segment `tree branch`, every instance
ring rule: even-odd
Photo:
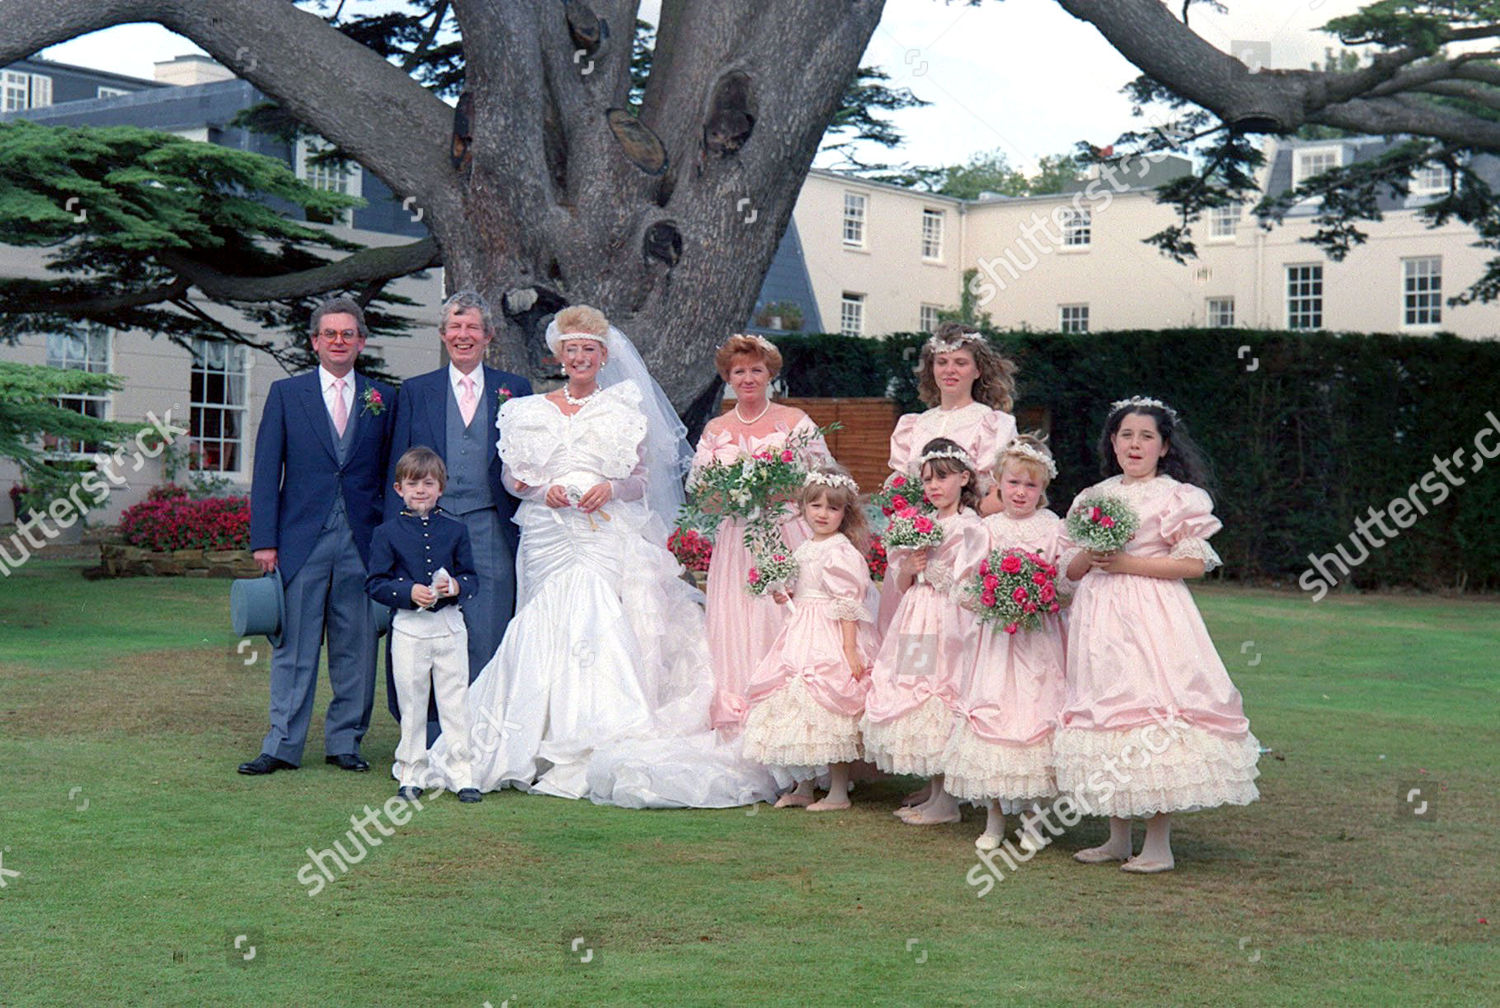
[[[406,245],[370,247],[327,265],[293,273],[270,276],[232,276],[169,249],[158,251],[157,259],[212,299],[226,301],[260,301],[283,300],[320,294],[332,290],[352,290],[374,281],[382,282],[441,264],[441,254],[435,239],[427,238]]]
[[[0,66],[46,47],[100,29],[129,22],[152,21],[193,40],[229,68],[278,101],[293,116],[349,154],[384,181],[399,197],[412,196],[431,218],[455,211],[451,168],[447,161],[452,111],[402,71],[318,17],[281,0],[81,0],[0,0]],[[399,128],[404,142],[390,143],[392,128]],[[330,101],[330,91],[344,92],[343,100]]]

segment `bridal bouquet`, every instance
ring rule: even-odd
[[[1001,625],[1006,633],[1014,634],[1021,630],[1035,630],[1041,626],[1043,616],[1057,613],[1060,607],[1055,586],[1057,568],[1039,555],[1018,549],[994,550],[979,566],[977,574],[964,585],[964,592],[969,604],[982,622]]]
[[[896,512],[883,534],[883,540],[886,547],[918,548],[935,546],[941,543],[944,535],[942,526],[934,518],[911,507]]]
[[[759,596],[777,591],[786,592],[800,570],[796,560],[786,553],[774,553],[767,556],[754,559],[747,576],[747,589],[752,595]]]
[[[700,510],[713,505],[719,514],[745,519],[756,518],[774,505],[791,497],[802,488],[807,471],[801,460],[805,447],[834,428],[829,427],[790,436],[782,446],[764,448],[731,462],[716,460],[695,469],[689,476],[686,487],[692,505]]]
[[[1092,551],[1111,552],[1119,550],[1131,539],[1139,527],[1139,517],[1130,505],[1120,497],[1101,495],[1083,501],[1070,512],[1066,520],[1066,528],[1069,538],[1076,544]]]

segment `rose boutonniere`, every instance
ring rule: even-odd
[[[367,387],[362,396],[363,411],[377,417],[384,411],[385,407],[383,399],[379,391],[372,387]]]
[[[502,386],[497,389],[496,398],[496,404],[497,408],[504,405],[508,401],[513,398],[514,393],[506,386]]]

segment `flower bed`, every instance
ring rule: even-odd
[[[260,571],[249,551],[249,503],[246,497],[219,497],[191,500],[186,490],[171,485],[154,488],[145,500],[125,510],[118,527],[123,543],[101,544],[101,566],[106,576],[190,576],[235,577],[253,576]]]

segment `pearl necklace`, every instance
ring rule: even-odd
[[[740,406],[737,400],[734,411],[740,422],[747,427],[751,426],[765,416],[769,410],[771,403],[768,397],[765,407],[754,419],[747,420],[740,411]]]
[[[597,387],[587,395],[575,398],[570,392],[568,386],[565,384],[562,389],[566,403],[576,407],[581,407],[598,395],[601,389]]]

